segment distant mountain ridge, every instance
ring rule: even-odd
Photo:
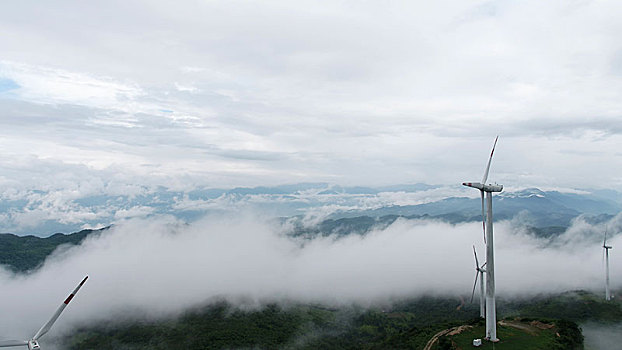
[[[622,211],[622,205],[609,199],[587,194],[564,193],[556,191],[543,191],[533,188],[514,192],[503,192],[493,197],[493,205],[495,218],[500,220],[511,219],[520,213],[527,219],[532,220],[531,224],[538,227],[553,226],[568,226],[572,219],[582,214],[597,215],[601,214],[614,215]],[[331,214],[331,218],[355,217],[360,216],[381,217],[389,215],[410,216],[428,216],[445,220],[454,223],[481,220],[480,198],[451,197],[441,200],[417,205],[397,206],[391,206],[368,210],[357,210]]]
[[[459,185],[449,186],[421,184],[409,184],[374,187],[333,185],[325,183],[303,183],[287,185],[224,189],[200,188],[187,191],[174,191],[161,187],[153,189],[144,187],[134,188],[133,193],[113,195],[103,194],[62,196],[58,193],[35,190],[0,198],[0,232],[12,232],[19,235],[38,234],[46,236],[52,232],[74,232],[86,227],[101,227],[136,217],[145,218],[158,215],[172,215],[186,222],[191,222],[208,214],[255,212],[263,216],[282,217],[316,215],[319,220],[364,216],[379,217],[388,215],[409,216],[427,216],[446,220],[453,223],[477,220],[481,214],[478,193]],[[614,215],[622,211],[622,194],[612,190],[546,191],[534,188],[513,191],[507,187],[504,191],[494,197],[495,217],[499,219],[510,219],[519,213],[533,222],[535,226],[567,225],[575,217],[582,214],[597,215]]]

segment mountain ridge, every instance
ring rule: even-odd
[[[57,193],[36,190],[6,198],[0,197],[0,231],[24,235],[33,234],[45,236],[53,232],[75,232],[84,227],[99,227],[120,222],[129,218],[146,218],[159,215],[172,215],[183,221],[191,222],[209,214],[254,212],[273,217],[305,215],[319,215],[327,219],[336,219],[344,217],[397,215],[408,216],[428,216],[444,218],[451,222],[472,221],[481,215],[479,197],[476,192],[458,185],[451,186],[412,184],[372,187],[356,186],[341,186],[324,183],[304,183],[289,185],[223,189],[199,188],[188,191],[175,191],[161,187],[154,190],[143,188],[132,194],[105,195],[99,194],[68,198],[63,202],[59,201]],[[535,226],[568,225],[571,220],[581,214],[597,215],[601,214],[614,215],[622,211],[622,194],[612,190],[578,190],[566,191],[531,188],[512,190],[506,190],[494,196],[495,218],[510,219],[524,210],[533,219]]]

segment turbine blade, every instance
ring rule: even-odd
[[[475,279],[473,289],[472,288],[472,293],[470,303],[474,302],[473,301],[474,294],[476,287],[477,284],[479,271],[476,271]]]
[[[498,138],[498,136],[497,136],[494,142],[492,150],[488,161],[487,165],[482,182],[483,185],[485,185],[489,174],[489,170],[490,168],[491,162],[494,152]]]
[[[1,341],[0,342],[0,347],[8,347],[21,346],[28,345],[28,342],[26,341],[14,340],[3,340]]]
[[[605,233],[604,238],[603,247],[607,246],[606,245],[607,233],[607,229],[605,229]]]
[[[34,335],[33,340],[38,340],[42,336],[47,333],[58,318],[65,308],[73,298],[80,288],[81,288],[88,278],[87,275],[73,291],[65,300],[53,315],[49,321]]]
[[[476,269],[479,268],[479,264],[476,252],[475,246],[473,244],[473,249],[476,265]]]
[[[486,223],[485,211],[484,198],[484,191],[482,190],[480,190],[481,194],[481,201],[482,215],[483,235],[485,245],[486,243],[486,227],[485,229]]]

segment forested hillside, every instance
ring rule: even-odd
[[[28,236],[18,236],[13,234],[7,233],[0,234],[0,264],[16,272],[26,272],[34,269],[41,265],[47,256],[53,252],[58,246],[66,244],[73,245],[80,244],[87,236],[100,233],[108,228],[103,228],[96,230],[84,230],[69,234],[57,233],[45,238],[30,235]]]

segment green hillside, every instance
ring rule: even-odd
[[[533,320],[512,319],[500,321],[497,330],[498,342],[494,344],[484,341],[479,349],[514,350],[583,350],[583,339],[580,328],[574,322],[563,320],[544,322]],[[482,338],[482,334],[485,334],[485,322],[481,321],[477,326],[467,328],[456,334],[443,335],[432,349],[437,350],[447,350],[471,348],[473,339]]]
[[[88,326],[78,330],[71,336],[64,339],[63,348],[75,350],[82,349],[284,349],[421,349],[437,331],[459,324],[476,322],[477,309],[473,308],[468,310],[456,310],[457,300],[451,299],[421,298],[396,305],[390,309],[363,308],[355,306],[345,306],[338,308],[328,308],[317,305],[301,305],[281,306],[273,303],[255,311],[244,311],[224,302],[219,302],[187,313],[178,318],[165,320],[150,320],[118,321],[113,325],[106,323]],[[431,314],[424,310],[434,310]]]
[[[16,272],[26,272],[34,269],[41,265],[49,254],[50,254],[58,247],[65,244],[76,245],[82,242],[87,236],[100,233],[108,228],[103,228],[98,230],[84,230],[70,234],[57,233],[45,238],[34,236],[19,236],[8,233],[0,234],[0,264]]]
[[[378,308],[363,308],[352,305],[335,308],[328,308],[318,305],[267,305],[259,309],[245,311],[223,301],[190,311],[177,318],[155,320],[144,317],[136,317],[132,320],[118,320],[113,323],[87,325],[63,339],[62,348],[75,350],[84,349],[306,349],[424,349],[427,343],[436,335],[440,335],[430,350],[466,349],[471,347],[472,339],[482,337],[484,333],[484,322],[478,318],[478,308],[474,305],[461,305],[458,299],[425,297],[393,303],[390,307]],[[548,301],[543,299],[521,304],[509,303],[499,309],[499,316],[503,317],[498,327],[498,334],[501,342],[495,344],[495,349],[509,349],[540,350],[563,349],[576,350],[583,349],[583,337],[576,321],[546,317],[531,317],[533,311]],[[621,309],[619,304],[596,301],[588,306],[592,311],[588,319],[596,320],[610,313],[603,305],[616,310]],[[557,306],[563,306],[559,316],[568,316],[571,309],[585,300],[552,295],[549,300],[562,299]],[[465,327],[461,333],[451,335],[446,332],[457,327]],[[492,349],[491,343],[485,343],[483,349]]]

